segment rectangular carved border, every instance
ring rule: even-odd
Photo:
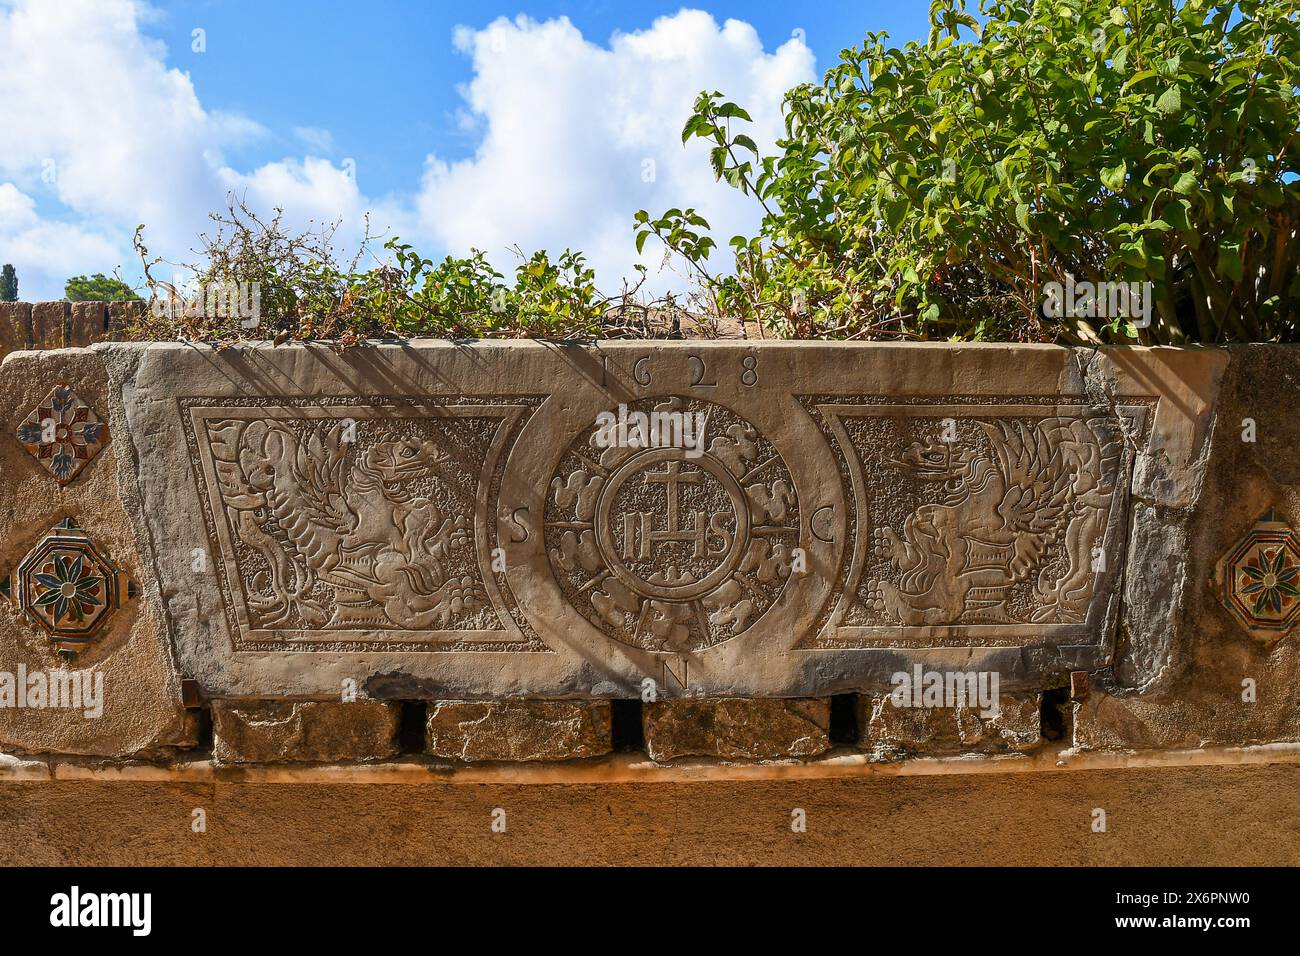
[[[814,412],[820,428],[830,441],[840,463],[852,537],[841,567],[837,590],[821,616],[817,629],[796,646],[800,649],[849,649],[894,648],[905,649],[1007,647],[1019,646],[1084,647],[1105,643],[1112,622],[1124,564],[1121,552],[1127,529],[1129,486],[1136,452],[1148,441],[1155,398],[1126,398],[1110,410],[1122,419],[1123,446],[1113,488],[1102,547],[1108,564],[1096,583],[1084,622],[1063,624],[854,625],[841,623],[849,606],[856,599],[870,536],[869,502],[862,465],[842,421],[846,418],[876,417],[977,418],[1025,417],[1097,417],[1103,411],[1094,406],[1027,401],[997,404],[985,396],[961,404],[944,397],[935,402],[900,404],[886,397],[799,396],[801,403]]]
[[[181,399],[180,406],[198,493],[213,549],[235,651],[317,652],[370,650],[455,652],[476,651],[549,651],[544,642],[507,610],[512,601],[502,573],[494,570],[491,560],[498,526],[492,509],[507,449],[540,400],[532,397],[513,397],[507,402],[483,397],[423,400],[381,397],[362,401],[355,396],[325,399],[252,398],[233,400]],[[409,420],[424,417],[488,417],[500,420],[477,482],[474,518],[474,531],[480,581],[487,593],[491,614],[501,627],[486,629],[345,629],[259,628],[252,625],[224,504],[221,500],[216,466],[209,443],[200,439],[205,423],[218,419],[281,420]]]

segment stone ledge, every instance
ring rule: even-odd
[[[742,768],[769,778],[730,782],[691,775],[675,767],[655,768],[640,782],[608,786],[583,765],[466,767],[438,778],[426,772],[425,786],[358,786],[387,768],[267,767],[228,771],[202,782],[53,780],[47,783],[10,783],[0,778],[0,805],[7,811],[0,864],[17,865],[433,865],[661,864],[666,865],[911,865],[1076,862],[1086,865],[1293,865],[1300,856],[1300,819],[1293,793],[1296,766],[1110,770],[1083,776],[1066,770],[1024,774],[902,778],[873,770],[840,780],[787,780],[774,777],[785,765]],[[1106,807],[1109,833],[1091,832],[1091,809]],[[528,770],[552,774],[544,786],[519,786]],[[791,832],[792,809],[806,810],[807,832]],[[193,809],[207,813],[208,833],[191,832]],[[493,830],[497,807],[505,811],[506,833]],[[1022,758],[1011,761],[964,760],[970,763],[1030,763]]]
[[[1300,637],[1281,633],[1293,621],[1238,606],[1246,584],[1231,570],[1257,560],[1277,525],[1300,526],[1300,419],[1285,414],[1300,374],[1300,347],[1076,350],[1042,346],[996,346],[606,342],[561,349],[535,342],[456,344],[425,341],[334,351],[321,344],[208,348],[157,343],[27,351],[6,358],[6,495],[0,511],[0,570],[31,584],[46,536],[69,518],[140,587],[88,640],[76,669],[105,673],[106,714],[93,722],[71,708],[0,707],[0,749],[153,759],[194,747],[195,696],[177,693],[181,676],[209,700],[332,701],[352,681],[368,700],[445,700],[443,743],[448,761],[570,759],[575,751],[551,747],[545,723],[476,701],[635,698],[651,680],[707,698],[695,717],[649,712],[650,753],[740,760],[805,759],[828,733],[782,728],[769,740],[757,715],[769,700],[876,694],[858,710],[867,759],[1042,750],[1032,696],[1074,673],[1091,673],[1093,689],[1075,687],[1074,746],[1120,750],[1300,739],[1294,684],[1300,669]],[[935,505],[933,481],[962,464],[1015,484],[1017,449],[1033,458],[1033,479],[1088,498],[1042,540],[1036,575],[983,535],[1008,493]],[[994,675],[1022,701],[991,723],[963,711],[879,711],[893,673],[906,666]],[[74,343],[124,326],[140,309],[95,302],[0,305],[0,347]],[[95,412],[111,438],[56,443],[78,453],[79,472],[55,476],[26,419],[64,382]],[[63,669],[47,628],[20,586],[0,613],[0,649],[13,668]],[[665,406],[699,421],[698,441],[688,448],[607,448],[602,416],[652,415]],[[998,567],[993,587],[972,588],[948,566],[914,592],[917,554],[938,555],[926,529],[937,520],[945,543]],[[333,573],[334,540],[377,556],[365,597]],[[281,506],[305,522],[291,540],[269,518],[265,474],[285,476]],[[381,759],[366,749],[322,757],[296,738],[270,748],[275,760]],[[673,586],[692,535],[701,554],[695,584]],[[733,728],[715,725],[719,709],[748,709]],[[349,515],[317,513],[322,499],[344,501]],[[310,578],[321,587],[303,603],[294,583]],[[490,739],[514,719],[514,740]]]
[[[325,763],[389,759],[399,753],[396,741],[400,718],[399,705],[382,702],[300,702],[253,700],[217,700],[212,703],[215,760],[221,764],[269,763]]]
[[[865,755],[835,751],[813,759],[747,763],[727,762],[715,759],[684,759],[662,766],[635,754],[618,753],[581,761],[512,764],[506,763],[451,766],[412,756],[363,764],[315,764],[221,765],[209,758],[154,762],[105,761],[71,757],[52,757],[40,760],[0,756],[0,785],[27,782],[131,784],[141,782],[200,784],[223,782],[256,784],[427,785],[575,785],[676,784],[705,781],[813,780],[1008,775],[1243,766],[1300,766],[1300,743],[1169,751],[1110,752],[1042,751],[1035,754],[987,755],[912,758],[890,763],[875,762]]]
[[[647,752],[654,761],[666,761],[685,756],[699,756],[741,760],[765,760],[816,756],[829,750],[830,704],[828,699],[757,699],[743,698],[697,699],[684,698],[650,703],[643,710],[643,726]]]
[[[487,761],[551,761],[586,758],[606,754],[611,750],[611,708],[607,701],[520,701],[443,701],[430,703],[426,725],[426,750],[432,756],[472,763]]]

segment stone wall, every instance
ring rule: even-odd
[[[653,760],[819,761],[854,752],[874,761],[965,754],[1016,760],[1066,750],[1157,750],[1300,741],[1296,696],[1300,495],[1300,350],[1267,345],[1217,349],[1071,349],[1048,346],[751,342],[403,342],[335,350],[326,344],[213,347],[115,342],[131,317],[125,305],[0,303],[0,384],[10,418],[0,439],[0,578],[0,752],[162,760],[211,756],[220,764],[597,760],[618,750]]]

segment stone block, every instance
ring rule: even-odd
[[[21,302],[0,302],[0,357],[12,351],[27,349],[30,345],[32,308],[30,304]]]
[[[109,303],[108,320],[108,330],[105,337],[105,341],[123,341],[127,340],[128,333],[137,327],[146,317],[147,303],[140,301],[120,301]]]
[[[1224,351],[1230,358],[1216,402],[1209,450],[1190,473],[1201,486],[1195,506],[1164,510],[1159,523],[1140,517],[1127,558],[1126,640],[1119,647],[1111,673],[1098,676],[1089,698],[1074,707],[1074,743],[1081,750],[1179,749],[1300,741],[1300,629],[1285,626],[1295,605],[1277,584],[1285,582],[1295,561],[1284,530],[1300,531],[1300,366],[1300,347],[1261,345],[1234,346]],[[1261,566],[1265,552],[1272,563],[1282,556],[1281,573],[1261,574],[1258,588],[1246,593],[1245,565]]]
[[[160,610],[148,546],[139,540],[122,503],[135,484],[131,442],[108,440],[94,457],[78,458],[85,435],[59,435],[57,444],[82,466],[72,482],[63,483],[15,437],[15,430],[58,384],[70,385],[85,405],[106,421],[111,407],[102,360],[92,351],[52,350],[8,355],[0,381],[0,406],[9,410],[0,441],[0,464],[4,493],[0,498],[0,579],[8,579],[10,600],[0,600],[0,749],[23,753],[60,753],[93,756],[154,755],[196,744],[197,716],[185,711],[169,638]],[[34,606],[22,597],[36,599],[45,588],[33,579],[36,572],[54,573],[53,558],[66,555],[69,569],[78,554],[84,555],[80,579],[86,579],[56,621],[57,605]],[[80,624],[72,616],[74,602],[84,614]],[[69,518],[78,530],[59,528]]]
[[[104,715],[93,719],[49,707],[0,708],[0,745],[22,753],[151,754],[193,742],[193,722],[177,688],[182,675],[207,699],[327,700],[350,678],[370,700],[436,700],[450,726],[509,725],[515,713],[480,700],[559,701],[639,697],[650,679],[675,701],[754,699],[723,710],[844,693],[863,694],[864,745],[879,755],[1019,752],[1037,745],[1034,698],[1069,674],[1090,674],[1088,693],[1075,693],[1074,744],[1082,749],[1185,747],[1300,739],[1300,627],[1287,585],[1299,553],[1276,549],[1300,530],[1300,348],[1272,346],[1190,350],[747,342],[414,343],[360,347],[95,343],[91,349],[7,355],[2,385],[10,438],[0,454],[0,577],[10,576],[10,601],[0,605],[0,669],[64,681],[64,671],[105,676]],[[957,710],[899,714],[878,708],[893,673],[914,668],[999,673],[1004,700],[1023,701],[992,723]],[[32,573],[48,547],[95,556],[107,603],[76,625],[53,618]],[[0,349],[84,342],[105,314],[99,304],[0,305]],[[108,429],[90,442],[77,404],[56,415],[43,411],[66,384]],[[740,757],[764,748],[727,742],[724,719],[696,749]],[[142,307],[108,304],[109,335],[119,334]],[[469,732],[444,751],[480,760]],[[67,433],[48,441],[38,434],[50,418]],[[516,752],[548,752],[524,734]],[[642,432],[639,424],[664,421],[678,430]]]
[[[811,697],[887,690],[892,672],[911,666],[1000,672],[1004,691],[1035,692],[1065,672],[1103,669],[1112,662],[1123,595],[1143,604],[1126,621],[1145,649],[1164,641],[1158,625],[1192,583],[1171,547],[1200,498],[1213,405],[1228,356],[1222,350],[1076,350],[1044,346],[609,341],[598,345],[418,341],[337,351],[327,346],[99,344],[139,467],[134,518],[148,540],[182,669],[212,697],[326,697],[351,677],[371,699],[638,697],[647,678],[713,697]],[[1169,573],[1140,582],[1124,563],[1159,559]],[[637,421],[676,423],[664,442]],[[365,569],[339,567],[338,553],[365,555]],[[949,571],[948,555],[962,555],[963,572]],[[195,571],[194,547],[208,559]]]
[[[55,349],[64,347],[66,340],[66,328],[70,315],[70,304],[63,301],[41,302],[32,304],[32,324],[31,345],[32,349]]]
[[[66,345],[70,347],[83,347],[106,339],[108,328],[108,302],[78,302],[71,304],[68,334]]]
[[[1000,754],[1032,751],[1042,742],[1040,720],[1040,699],[1038,695],[1016,696],[1002,694],[998,714],[986,716],[978,706],[930,707],[897,706],[889,695],[863,695],[858,702],[858,725],[861,745],[876,759],[890,760],[919,755]]]
[[[830,702],[825,699],[676,698],[646,704],[643,711],[643,726],[647,751],[651,758],[661,762],[684,756],[696,756],[738,760],[759,760],[812,757],[830,750]]]
[[[427,751],[437,757],[468,762],[493,761],[549,761],[585,758],[607,754],[611,748],[611,716],[609,703],[605,701],[560,701],[501,700],[497,701],[442,701],[429,703],[427,722]]]
[[[400,705],[374,701],[324,702],[254,700],[215,700],[212,705],[214,756],[218,762],[226,764],[266,763],[325,763],[371,761],[391,758],[398,753],[397,736],[400,719]]]

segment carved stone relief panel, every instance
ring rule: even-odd
[[[634,696],[647,676],[705,694],[800,696],[889,686],[890,674],[919,662],[999,670],[1006,688],[1109,662],[1127,587],[1125,565],[1137,522],[1157,507],[1191,508],[1220,358],[1207,354],[1134,350],[1086,359],[1068,349],[740,343],[426,343],[349,348],[247,346],[218,351],[177,345],[106,345],[114,435],[128,437],[123,498],[149,553],[147,591],[160,603],[185,671],[214,696],[334,696],[348,681],[372,697],[413,698]],[[1014,393],[994,372],[1016,364]]]
[[[500,573],[491,567],[498,523],[488,520],[504,456],[537,400],[492,403],[481,399],[426,402],[344,398],[286,404],[282,398],[211,403],[183,399],[187,438],[209,529],[219,557],[218,569],[236,650],[337,651],[376,647],[413,650],[540,650],[544,646],[501,611]]]
[[[885,398],[856,399],[841,397],[803,398],[836,451],[849,494],[854,540],[841,568],[842,587],[823,615],[823,625],[802,647],[904,647],[1095,643],[1101,635],[1122,560],[1128,484],[1135,450],[1145,445],[1150,403],[1133,401],[1106,412],[1084,406],[977,401],[898,404]]]
[[[550,487],[545,524],[549,563],[567,599],[609,638],[647,651],[699,651],[739,636],[756,623],[777,598],[790,575],[799,533],[799,508],[792,477],[783,459],[749,421],[720,405],[696,398],[645,399],[623,409],[634,418],[630,436],[612,443],[595,422],[571,444]],[[669,421],[685,422],[688,442],[658,444],[636,433],[637,426],[653,427],[656,415],[676,416]]]

